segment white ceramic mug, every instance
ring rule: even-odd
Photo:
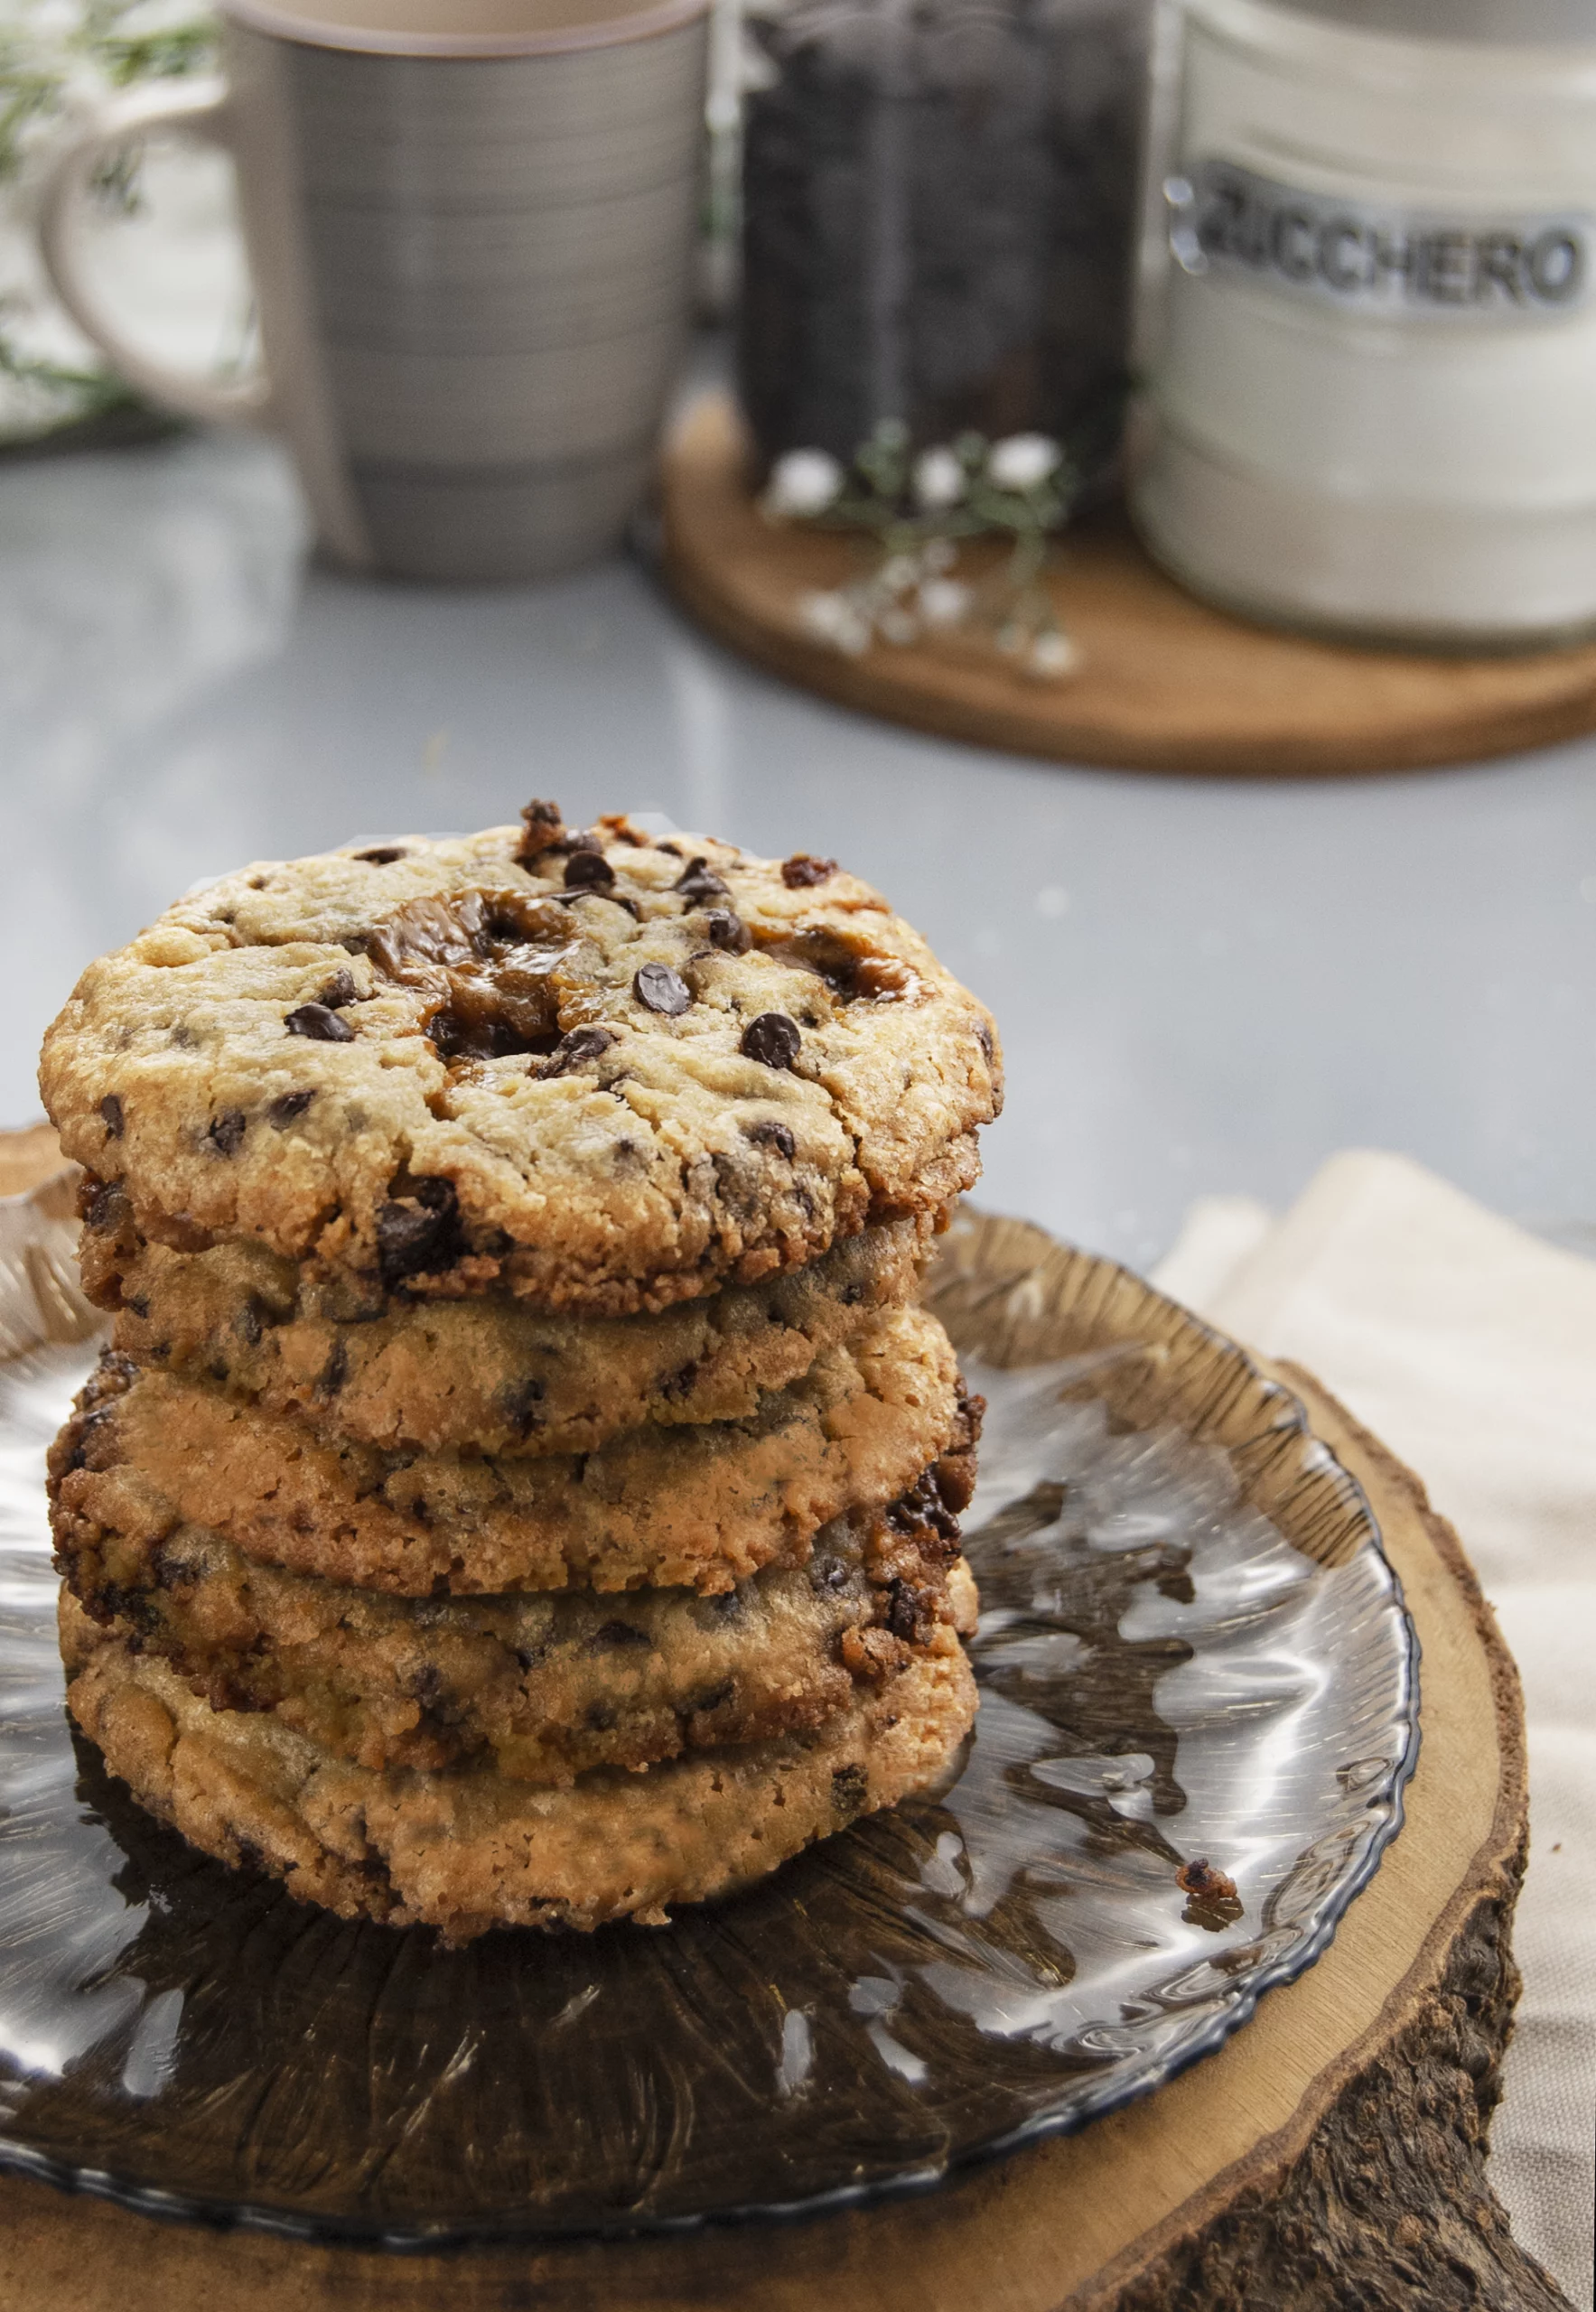
[[[540,578],[601,552],[619,536],[644,486],[687,324],[702,162],[707,0],[222,0],[225,79],[114,95],[78,126],[53,157],[41,191],[40,229],[45,260],[62,303],[133,385],[182,414],[274,430],[292,445],[323,549],[342,564],[422,581],[470,582]],[[237,385],[200,382],[156,364],[97,307],[79,256],[85,187],[98,162],[142,136],[177,130],[206,137],[232,154],[259,318],[264,371]]]

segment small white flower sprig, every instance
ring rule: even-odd
[[[885,420],[846,465],[823,450],[796,449],[777,461],[760,504],[769,520],[873,536],[881,549],[875,566],[848,586],[801,595],[798,615],[810,634],[850,656],[860,656],[877,639],[900,647],[955,631],[982,635],[1038,680],[1059,680],[1077,670],[1080,654],[1060,625],[1041,574],[1050,536],[1065,526],[1073,504],[1078,480],[1061,445],[1041,434],[1019,434],[993,443],[975,432],[917,452],[902,423]],[[1010,554],[995,572],[974,585],[955,576],[959,540],[1006,536],[1013,541]]]

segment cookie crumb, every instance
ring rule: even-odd
[[[1177,1885],[1188,1895],[1207,1899],[1236,1898],[1237,1891],[1234,1879],[1218,1869],[1205,1858],[1194,1858],[1182,1866],[1177,1874]]]
[[[1183,1923],[1214,1933],[1221,1932],[1242,1917],[1245,1909],[1233,1879],[1204,1857],[1198,1857],[1182,1865],[1177,1874],[1177,1884],[1189,1898],[1182,1913]]]

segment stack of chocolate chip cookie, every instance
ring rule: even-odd
[[[872,889],[820,858],[770,862],[608,818],[582,832],[536,803],[518,827],[257,866],[187,898],[124,950],[91,965],[46,1040],[41,1084],[67,1153],[84,1165],[83,1278],[116,1334],[51,1454],[51,1491],[72,1715],[143,1803],[212,1855],[275,1871],[303,1899],[463,1939],[493,1925],[647,1920],[758,1877],[815,1839],[940,1777],[971,1724],[976,1697],[959,1640],[975,1613],[956,1522],[972,1490],[976,1422],[942,1328],[916,1303],[926,1250],[977,1168],[974,1135],[1001,1096],[991,1021]]]

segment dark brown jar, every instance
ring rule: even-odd
[[[742,400],[764,462],[792,447],[817,446],[845,460],[884,417],[906,421],[919,443],[947,440],[969,428],[993,437],[1035,430],[1061,440],[1088,471],[1106,465],[1116,444],[1125,384],[1132,252],[1147,26],[1146,0],[791,0],[786,6],[755,0],[748,23],[754,51],[744,137],[744,275],[738,354]]]

